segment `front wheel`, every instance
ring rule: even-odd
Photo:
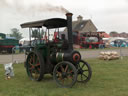
[[[76,83],[77,79],[77,71],[75,67],[72,63],[64,61],[59,63],[55,66],[53,73],[53,78],[56,82],[58,86],[65,88],[71,87]]]
[[[86,62],[82,60],[78,63],[78,72],[77,81],[80,82],[85,82],[85,83],[89,81],[90,80],[92,75],[92,71],[90,65]]]

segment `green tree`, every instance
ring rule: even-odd
[[[22,38],[22,33],[19,32],[19,29],[15,28],[14,28],[10,30],[12,31],[11,32],[10,36],[13,37],[14,37],[18,40],[22,39],[23,37]]]
[[[40,34],[37,29],[36,29],[32,31],[32,37],[37,38],[39,38]]]
[[[32,31],[32,37],[37,38],[42,38],[42,37],[44,34],[44,30],[42,29],[40,33],[38,29],[36,29]]]

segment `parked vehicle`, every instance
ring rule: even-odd
[[[81,48],[91,48],[89,49],[98,48],[104,48],[105,47],[105,43],[104,45],[102,38],[100,37],[98,32],[86,32],[83,34],[81,34],[79,38],[80,38],[80,44]]]
[[[123,40],[118,40],[120,39],[113,41],[109,44],[113,47],[128,47],[128,42],[127,42]]]
[[[0,33],[0,53],[4,52],[11,53],[12,53],[12,48],[19,45],[19,40],[14,39],[10,38],[6,38],[6,35],[2,33]]]

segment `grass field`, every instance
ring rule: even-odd
[[[75,50],[82,51],[90,51],[94,50],[92,51],[97,50],[105,50],[103,51],[111,50],[120,49],[120,47],[109,47],[111,48],[106,48],[102,49],[98,48],[99,49],[94,48],[96,49],[87,49],[83,48],[81,49],[77,49]],[[128,49],[128,47],[121,47],[122,51],[124,49]]]
[[[74,88],[61,88],[57,87],[57,86],[50,75],[46,75],[44,79],[40,82],[30,81],[26,74],[26,71],[23,65],[24,64],[14,64],[15,77],[14,77],[9,80],[5,80],[4,71],[3,65],[0,65],[0,96],[128,96],[128,57],[126,57],[122,60],[104,61],[96,59],[88,59],[87,62],[91,65],[93,74],[91,79],[87,84],[77,83],[72,87]]]

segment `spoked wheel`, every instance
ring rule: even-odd
[[[77,80],[77,71],[75,67],[72,63],[64,61],[60,63],[55,66],[53,73],[53,77],[56,82],[58,86],[66,88],[67,87],[72,87],[75,83]]]
[[[86,62],[82,60],[81,60],[78,65],[78,72],[77,81],[80,82],[85,82],[85,83],[89,81],[91,79],[92,71],[90,65]]]
[[[27,73],[31,80],[39,81],[42,80],[44,73],[44,63],[43,58],[41,54],[37,52],[33,52],[29,53],[29,54],[27,58],[26,65],[26,67]]]

